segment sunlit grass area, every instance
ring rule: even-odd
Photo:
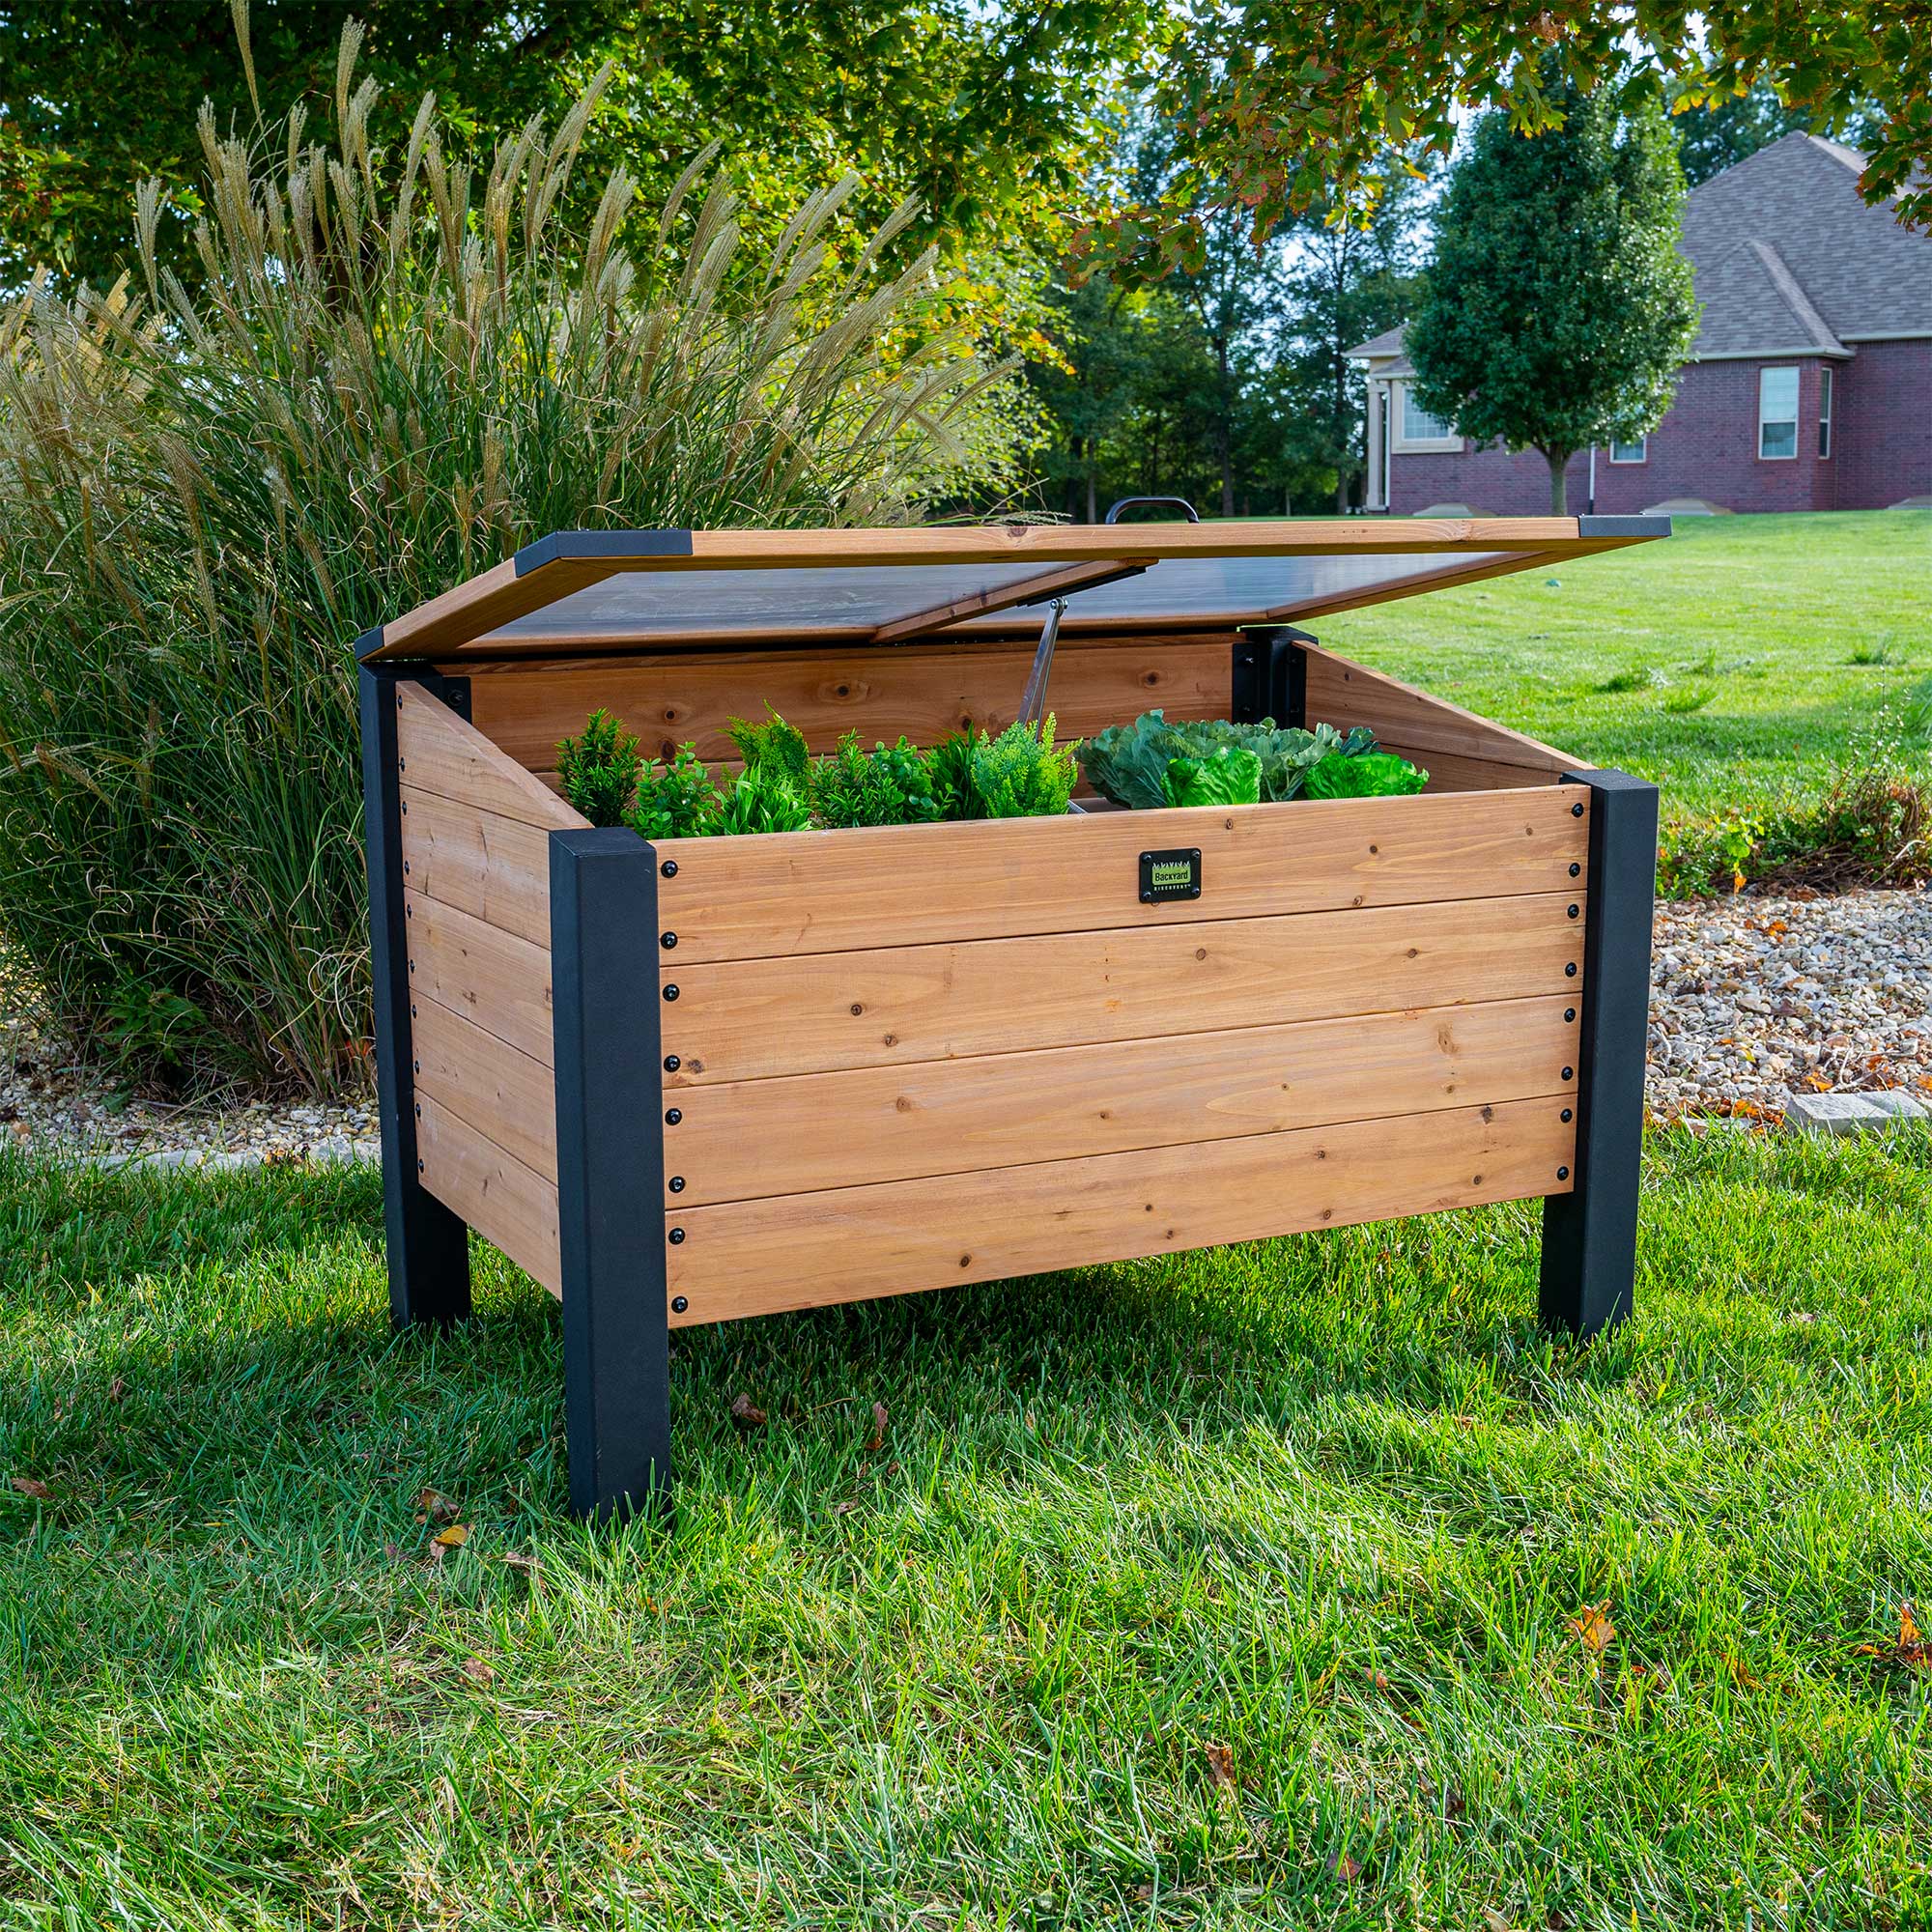
[[[1932,1142],[1839,1146],[1666,1130],[1650,1139],[1636,1318],[1587,1347],[1535,1327],[1536,1212],[1513,1206],[679,1334],[672,1373],[681,1486],[675,1526],[591,1534],[565,1519],[559,1327],[549,1296],[479,1248],[479,1320],[444,1339],[390,1336],[372,1175],[286,1172],[211,1179],[84,1175],[0,1159],[0,1923],[24,1927],[591,1926],[1898,1927],[1932,1921],[1932,1674],[1898,1649],[1903,1604],[1932,1595]],[[729,1408],[743,1391],[768,1419],[741,1435]]]

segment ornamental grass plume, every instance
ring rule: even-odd
[[[430,97],[391,146],[376,140],[378,88],[355,77],[359,26],[343,33],[328,140],[311,140],[303,108],[247,139],[200,122],[206,171],[192,287],[161,262],[156,239],[169,212],[152,182],[135,201],[136,266],[112,291],[56,295],[43,276],[0,312],[0,929],[42,979],[57,1016],[138,1081],[245,1079],[321,1094],[356,1076],[369,1032],[353,639],[556,527],[852,525],[912,520],[942,495],[1003,477],[1012,453],[1006,382],[933,322],[931,253],[893,271],[885,259],[911,208],[849,244],[838,223],[851,178],[813,195],[761,260],[741,249],[734,198],[699,155],[653,223],[633,224],[634,180],[615,170],[581,234],[557,217],[603,74],[553,133],[532,120],[475,172],[446,148]]]

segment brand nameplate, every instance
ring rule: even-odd
[[[1194,847],[1141,852],[1139,867],[1139,896],[1142,903],[1155,903],[1171,900],[1200,898],[1202,891],[1202,853]]]

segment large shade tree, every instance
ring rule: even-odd
[[[1532,137],[1518,132],[1500,111],[1478,121],[1467,156],[1453,168],[1437,217],[1435,253],[1406,338],[1421,404],[1474,440],[1541,451],[1549,467],[1552,513],[1565,513],[1565,469],[1571,456],[1596,442],[1641,437],[1662,419],[1695,334],[1696,311],[1690,265],[1678,250],[1684,184],[1673,133],[1656,102],[1642,100],[1624,118],[1611,92],[1583,96],[1558,74],[1548,90],[1563,118],[1559,127]]]
[[[1918,0],[1717,0],[1694,11],[1671,0],[1197,0],[1163,70],[1164,108],[1187,137],[1172,194],[1125,208],[1090,238],[1093,253],[1159,263],[1192,259],[1204,246],[1197,198],[1202,185],[1247,208],[1264,235],[1324,197],[1357,202],[1373,193],[1383,157],[1420,143],[1446,156],[1470,110],[1498,109],[1520,133],[1554,126],[1564,90],[1614,90],[1626,109],[1646,99],[1687,108],[1767,85],[1818,132],[1855,131],[1870,145],[1861,189],[1874,203],[1898,190],[1905,219],[1932,223],[1932,13]]]

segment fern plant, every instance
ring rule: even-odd
[[[971,767],[978,817],[998,818],[1064,814],[1079,771],[1073,751],[1054,749],[1055,717],[1049,713],[1036,733],[1033,725],[1016,722],[992,740],[982,739],[973,750]]]

